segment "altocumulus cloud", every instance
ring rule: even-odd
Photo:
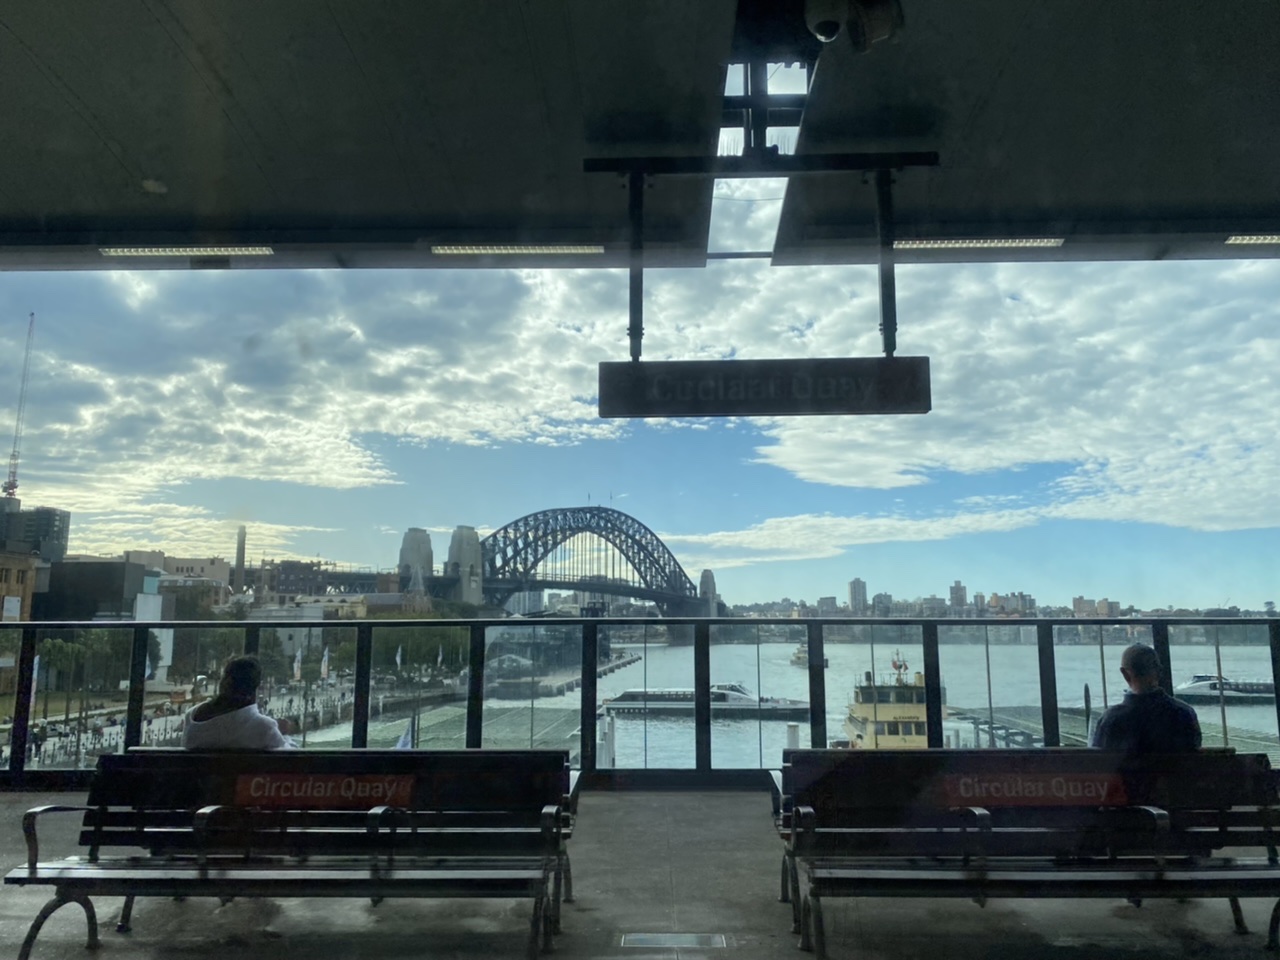
[[[380,434],[415,444],[572,444],[588,440],[617,440],[658,426],[598,420],[594,404],[596,363],[626,358],[626,282],[620,272],[236,272],[10,275],[0,293],[0,316],[22,318],[31,303],[41,312],[29,408],[24,488],[89,517],[97,542],[166,524],[166,533],[207,547],[228,542],[219,517],[176,513],[165,492],[189,480],[230,478],[294,482],[346,491],[400,482],[360,438]],[[768,420],[725,425],[758,436],[755,460],[807,483],[831,487],[903,490],[909,502],[905,516],[829,516],[778,507],[772,521],[695,537],[666,534],[720,566],[819,556],[855,543],[947,537],[1035,524],[1041,518],[1129,520],[1217,530],[1280,525],[1280,447],[1275,442],[1280,384],[1280,263],[986,265],[901,269],[899,353],[931,356],[935,410],[925,417]],[[781,268],[729,261],[699,271],[653,271],[648,283],[645,358],[877,355],[875,272],[867,268]],[[910,509],[910,491],[929,489],[946,472],[999,478],[1035,465],[1055,465],[1058,479],[1017,502],[969,496],[942,515]],[[726,215],[739,232],[767,238],[771,204],[738,203]],[[0,384],[16,383],[23,326],[0,327]],[[294,527],[272,531],[284,553]]]

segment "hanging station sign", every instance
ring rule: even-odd
[[[602,362],[599,366],[599,414],[601,418],[925,414],[932,408],[928,357],[882,357],[763,360]]]

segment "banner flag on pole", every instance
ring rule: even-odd
[[[145,667],[144,680],[151,678],[153,671],[152,664],[148,653],[146,660]]]
[[[413,749],[413,744],[416,719],[416,713],[410,719],[408,724],[396,744],[395,749]]]
[[[34,659],[32,675],[31,699],[29,715],[29,719],[34,718],[36,709],[36,697],[38,685],[40,664],[40,656],[38,653]]]
[[[302,652],[301,646],[299,647],[296,653],[294,664],[294,680],[296,681],[301,680]]]
[[[443,660],[443,652],[442,645],[438,647],[437,667],[441,667]]]
[[[327,679],[329,674],[329,649],[326,644],[323,652],[320,670],[321,679]]]
[[[395,661],[397,670],[401,669],[403,648],[402,645],[398,647],[395,657]]]

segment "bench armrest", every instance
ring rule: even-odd
[[[769,773],[771,780],[771,795],[773,806],[773,816],[776,822],[780,818],[784,808],[783,782],[781,770],[770,770]]]
[[[977,869],[985,871],[986,867],[987,846],[986,841],[992,831],[990,810],[982,807],[970,806],[952,808],[952,811],[966,817],[972,821],[972,825],[978,832],[979,841],[977,845],[976,853]],[[969,832],[970,827],[967,823],[964,831]],[[966,861],[970,855],[966,854]]]
[[[549,851],[559,855],[561,848],[563,821],[562,810],[560,806],[548,804],[543,806],[540,815],[540,823],[542,834],[548,845]]]
[[[1149,814],[1153,820],[1154,828],[1153,853],[1158,871],[1163,871],[1165,867],[1165,842],[1170,833],[1170,818],[1168,812],[1162,808],[1146,805],[1142,805],[1131,808]]]
[[[564,810],[571,818],[577,815],[581,778],[581,770],[569,770],[568,791],[564,798]]]
[[[793,808],[791,818],[790,850],[794,854],[803,855],[807,854],[812,846],[816,820],[816,813],[813,807],[804,805]]]
[[[30,873],[34,874],[39,858],[37,830],[36,824],[38,817],[46,813],[65,812],[86,812],[97,810],[97,807],[74,805],[51,804],[39,806],[29,810],[23,815],[22,828],[28,852],[28,868]]]

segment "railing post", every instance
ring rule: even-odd
[[[260,635],[261,627],[257,624],[250,624],[245,627],[244,636],[244,654],[247,656],[258,656],[260,649]]]
[[[1152,644],[1160,663],[1160,682],[1162,687],[1166,692],[1171,693],[1173,689],[1171,654],[1169,634],[1169,624],[1165,621],[1153,621],[1151,625],[1152,637]]]
[[[1268,625],[1270,654],[1273,676],[1273,682],[1280,677],[1280,620],[1272,620]],[[1277,729],[1280,730],[1280,698],[1277,698],[1275,706],[1277,714]]]
[[[827,748],[828,736],[826,715],[825,666],[825,650],[823,629],[820,623],[809,622],[806,626],[809,673],[810,725],[810,747],[822,749]]]
[[[925,693],[927,747],[936,749],[944,746],[942,687],[940,669],[939,636],[939,626],[936,622],[922,624],[922,638]]]
[[[597,727],[597,709],[598,687],[597,678],[599,658],[599,624],[589,620],[583,625],[582,644],[582,670],[580,688],[581,699],[580,710],[580,769],[584,774],[596,771]]]
[[[1057,747],[1061,745],[1056,683],[1056,667],[1053,626],[1051,623],[1038,623],[1036,627],[1039,665],[1040,693],[1042,712],[1043,743],[1044,747]]]
[[[470,632],[468,690],[466,713],[466,748],[477,749],[482,746],[483,730],[483,707],[485,652],[485,626],[480,623],[473,623],[469,625]]]
[[[36,655],[36,628],[32,626],[22,627],[17,669],[17,678],[10,750],[10,771],[20,774],[24,770],[28,743],[33,697],[38,679],[33,675]]]
[[[363,622],[357,625],[357,644],[355,654],[352,729],[351,747],[358,749],[366,748],[368,744],[368,729],[371,695],[372,655],[373,623]]]
[[[145,679],[150,627],[146,625],[136,625],[133,630],[133,636],[129,676],[129,687],[124,735],[125,749],[140,745],[145,701]]]
[[[694,623],[694,695],[695,717],[695,768],[700,771],[709,771],[711,767],[711,736],[710,657],[709,653],[710,623],[704,619]]]

